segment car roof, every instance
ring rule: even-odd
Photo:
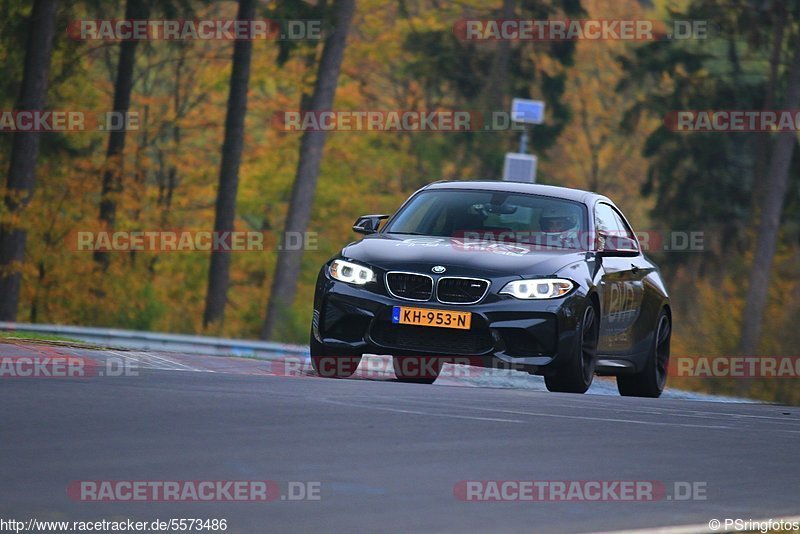
[[[557,198],[585,203],[589,203],[593,200],[610,200],[605,197],[593,192],[565,187],[509,181],[487,180],[462,180],[460,181],[438,181],[425,186],[421,190],[456,189],[492,191],[532,194]]]

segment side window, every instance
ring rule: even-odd
[[[631,243],[621,243],[619,238],[627,238],[636,243],[636,237],[617,209],[606,203],[598,203],[595,208],[595,219],[596,231],[607,235],[606,237],[596,236],[598,248],[601,250],[613,245],[613,249],[627,249],[631,248]]]
[[[636,238],[634,234],[630,228],[626,223],[623,218],[618,211],[612,208],[612,212],[616,220],[616,223],[620,231],[619,235],[623,235],[631,239],[635,240]]]
[[[610,235],[620,235],[621,230],[622,230],[618,224],[619,218],[610,205],[603,203],[597,203],[595,210],[595,225],[597,231],[607,233]]]

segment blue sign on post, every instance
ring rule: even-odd
[[[511,112],[511,119],[516,122],[531,124],[539,124],[543,123],[544,117],[544,111],[545,105],[543,101],[514,98],[512,101]]]

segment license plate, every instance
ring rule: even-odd
[[[443,310],[438,310],[400,306],[393,306],[392,322],[396,324],[407,324],[436,327],[460,329],[470,329],[471,319],[471,312],[466,312]]]

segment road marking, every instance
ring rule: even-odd
[[[635,529],[604,531],[597,531],[592,534],[698,534],[722,532],[726,532],[724,525],[716,529],[710,528],[709,523],[715,519],[719,520],[719,518],[710,518],[708,522],[700,524],[658,527]],[[753,519],[747,519],[755,524],[762,523],[767,523],[771,520],[775,523],[782,521],[785,523],[791,523],[800,522],[800,516],[787,516],[785,517],[770,518],[757,520]],[[751,532],[754,530],[745,530],[744,532]]]
[[[727,425],[694,424],[666,422],[656,421],[647,421],[628,419],[559,414],[518,410],[512,410],[501,408],[486,408],[473,406],[469,406],[469,410],[473,410],[514,415],[525,415],[563,419],[574,419],[591,421],[596,422],[611,422],[635,424],[654,426],[662,426],[724,430],[741,430],[741,428]],[[757,432],[770,431],[777,432],[800,433],[800,430],[789,430],[781,428],[777,429],[752,429]],[[443,407],[458,408],[463,408],[463,406],[437,402],[431,408]],[[426,402],[415,399],[402,399],[406,402]]]
[[[107,350],[103,352],[117,356],[120,358],[132,360],[144,368],[160,370],[186,371],[197,372],[214,372],[209,370],[192,367],[185,364],[168,359],[168,358],[156,356],[152,354],[143,352],[124,352],[112,350]]]
[[[200,371],[205,371],[207,370],[197,368],[184,364],[183,363],[150,353],[144,353],[146,357],[153,359],[157,362],[161,361],[168,365],[175,365],[179,366],[179,369],[173,369],[176,370],[181,370],[180,368],[186,370],[199,372]]]
[[[516,423],[523,424],[523,420],[482,417],[469,416],[453,414],[435,413],[379,406],[372,404],[359,404],[334,400],[323,397],[317,397],[312,399],[329,404],[377,410],[405,414],[410,414],[427,416],[432,417],[439,417],[474,420],[511,423]]]
[[[512,410],[500,408],[489,408],[470,406],[469,410],[497,413],[501,414],[534,416],[561,419],[573,419],[597,422],[609,422],[635,424],[651,426],[723,430],[733,430],[742,429],[735,426],[715,424],[695,424],[654,421],[647,421],[631,419],[560,414],[519,410]],[[486,418],[454,414],[445,414],[437,413],[433,410],[440,407],[455,408],[464,408],[464,406],[438,402],[432,405],[420,400],[404,398],[406,399],[396,399],[401,402],[421,404],[432,411],[411,410],[398,407],[381,406],[373,403],[365,404],[348,403],[329,399],[323,399],[327,403],[393,412],[432,416],[520,423],[524,421],[514,419]],[[800,430],[789,430],[781,428],[768,428],[764,429],[754,429],[757,433],[766,431],[792,433],[793,434],[800,433]]]
[[[573,405],[567,404],[552,404],[548,403],[549,406],[555,406],[582,410],[586,409],[600,411],[608,411],[655,415],[660,415],[668,417],[691,417],[705,419],[713,419],[707,416],[718,416],[729,417],[735,419],[744,419],[749,418],[770,420],[783,424],[797,427],[800,426],[800,420],[788,418],[788,416],[781,417],[744,414],[734,414],[722,412],[700,411],[682,411],[677,408],[665,407],[660,411],[638,410],[620,408],[610,404],[597,405],[591,404],[587,402]]]

